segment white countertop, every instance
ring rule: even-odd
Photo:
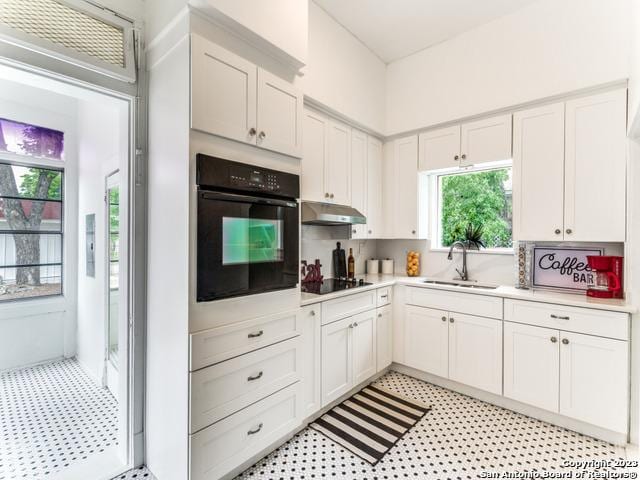
[[[419,277],[409,277],[402,275],[366,275],[362,278],[371,285],[352,289],[344,290],[323,295],[301,293],[301,305],[305,306],[339,297],[397,284],[426,288],[460,292],[464,293],[547,303],[628,313],[634,313],[638,310],[632,305],[624,300],[618,299],[599,299],[580,294],[565,293],[541,290],[526,290],[518,289],[512,286],[499,286],[494,289],[473,289],[451,285],[427,284],[425,280],[449,281],[451,279]]]

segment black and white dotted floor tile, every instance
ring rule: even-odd
[[[367,463],[314,430],[307,428],[261,461],[240,475],[237,479],[297,479],[340,478],[357,480],[412,478],[423,479],[475,479],[484,471],[495,472],[533,470],[557,470],[565,460],[625,459],[625,449],[552,425],[519,414],[392,371],[375,383],[432,406],[432,410],[397,443],[375,467]]]
[[[80,462],[116,444],[118,439],[117,402],[108,390],[97,385],[82,369],[76,360],[70,359],[0,374],[0,480],[33,480],[47,478],[76,462]]]
[[[133,469],[111,480],[156,480],[149,470],[145,467],[140,467],[135,469]]]

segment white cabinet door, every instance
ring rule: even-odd
[[[404,344],[405,364],[411,367],[446,378],[448,374],[448,312],[445,311],[406,305],[404,319]]]
[[[389,366],[392,362],[393,329],[392,326],[392,305],[389,304],[376,310],[377,322],[376,330],[377,344],[377,370],[378,372]]]
[[[353,321],[350,317],[322,326],[322,406],[325,406],[345,393],[349,391],[353,384],[352,340],[351,333]]]
[[[604,241],[621,242],[625,241],[625,222],[626,136],[626,88],[566,102],[565,196],[564,239],[570,241]]]
[[[295,157],[302,157],[303,94],[291,84],[262,69],[258,69],[257,86],[257,146]]]
[[[376,310],[371,310],[351,317],[352,322],[352,336],[353,386],[357,385],[375,374],[377,370],[377,346],[376,329],[377,321]]]
[[[394,197],[393,217],[394,223],[393,238],[402,239],[418,238],[418,155],[418,136],[412,135],[395,141]]]
[[[461,166],[476,165],[482,163],[512,159],[512,152],[511,148],[512,140],[512,114],[508,114],[466,123],[461,126],[461,135],[460,162]]]
[[[367,151],[368,139],[366,134],[353,128],[351,134],[351,206],[368,218],[370,213],[367,209],[367,178],[368,172]],[[352,238],[357,239],[366,238],[367,227],[364,223],[357,225],[352,225]]]
[[[425,132],[419,135],[419,171],[427,171],[457,167],[460,165],[460,136],[461,134],[460,125]]]
[[[256,138],[256,119],[257,67],[250,62],[197,35],[191,35],[191,128],[212,134],[243,142],[255,144]]]
[[[559,407],[559,374],[560,370],[559,361],[559,332],[556,330],[509,322],[504,322],[504,396],[525,403],[547,410],[557,412]]]
[[[368,137],[367,154],[367,205],[366,209],[367,223],[366,227],[368,238],[381,238],[383,234],[382,230],[383,204],[382,179],[382,160],[383,162],[382,143],[377,139],[372,137]]]
[[[553,241],[563,239],[564,165],[564,103],[557,103],[514,113],[513,158],[513,211],[514,239],[523,240]]]
[[[304,116],[303,149],[303,157],[301,163],[301,174],[300,178],[301,186],[301,197],[303,200],[320,202],[327,201],[325,195],[327,192],[324,186],[325,159],[328,153],[328,117],[309,109],[304,109]]]
[[[301,377],[301,394],[303,397],[303,417],[307,417],[313,414],[321,408],[321,303],[316,304],[304,307],[301,312],[301,343],[300,347],[302,358],[302,364],[300,369]]]
[[[449,379],[500,395],[502,394],[502,321],[498,320],[449,312]]]
[[[328,154],[325,158],[325,168],[324,172],[325,186],[325,201],[341,205],[351,205],[351,128],[343,123],[331,119],[329,120],[328,141]]]
[[[574,333],[561,332],[560,357],[560,413],[567,416],[620,433],[627,433],[628,403],[628,342]]]

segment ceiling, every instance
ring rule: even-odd
[[[313,0],[325,11],[354,35],[386,63],[389,63],[451,38],[463,32],[519,9],[537,0]]]

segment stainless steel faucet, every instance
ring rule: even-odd
[[[462,270],[457,269],[456,267],[456,271],[459,276],[459,280],[466,281],[468,280],[467,261],[467,248],[466,244],[460,241],[455,241],[451,246],[448,255],[448,260],[453,260],[453,251],[455,247],[459,246],[462,250]]]

